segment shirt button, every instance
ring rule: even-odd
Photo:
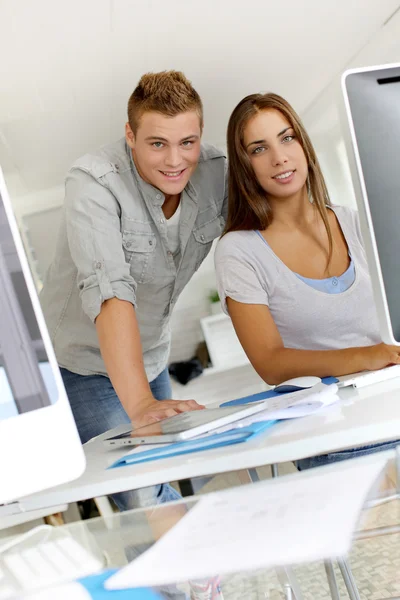
[[[332,281],[332,285],[337,286],[338,284],[338,280],[335,276]]]
[[[162,196],[160,195],[162,194],[156,194],[156,199],[159,200],[160,200]]]
[[[168,256],[172,256],[172,252],[169,250],[168,249],[167,254]]]
[[[96,262],[95,267],[97,269],[101,269],[102,265],[101,262]]]
[[[201,234],[200,238],[203,242],[205,240],[205,236],[202,234]]]
[[[153,244],[153,240],[149,240],[149,245],[152,246]]]
[[[129,247],[133,246],[132,245],[132,242],[128,241],[127,243],[126,241],[126,246]]]
[[[160,221],[161,224],[164,224],[165,223],[165,219],[163,218],[161,218]]]

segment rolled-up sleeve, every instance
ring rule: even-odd
[[[79,168],[73,168],[66,179],[65,205],[68,241],[71,255],[77,269],[77,283],[84,313],[94,322],[100,312],[102,303],[108,299],[115,298],[128,301],[135,305],[137,284],[131,275],[129,265],[126,261],[123,249],[120,222],[120,211],[118,202],[111,192],[89,173]]]

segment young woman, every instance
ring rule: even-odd
[[[336,376],[367,370],[376,370],[392,364],[400,364],[400,348],[381,343],[370,281],[356,210],[331,204],[319,163],[309,137],[296,113],[286,100],[275,94],[254,94],[243,99],[234,110],[229,120],[227,138],[230,170],[229,179],[229,211],[225,234],[218,243],[215,260],[220,298],[232,321],[239,339],[255,370],[268,384],[276,384],[293,377],[305,375]],[[302,467],[339,459],[332,455],[299,462]],[[360,453],[373,449],[389,448],[387,443],[360,449]],[[347,453],[339,453],[343,459]]]

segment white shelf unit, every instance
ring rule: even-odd
[[[250,364],[248,359],[238,339],[230,318],[223,313],[206,317],[200,320],[202,330],[212,364],[211,368],[205,370],[204,374],[208,374],[220,372],[242,366]]]

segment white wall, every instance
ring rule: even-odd
[[[301,113],[317,97],[348,60],[366,44],[398,5],[398,0],[300,0],[276,2],[269,0],[252,0],[251,4],[238,0],[125,0],[0,0],[0,65],[1,87],[0,116],[0,163],[7,176],[12,196],[27,194],[60,185],[71,162],[81,155],[122,135],[128,98],[143,72],[175,68],[185,72],[203,98],[205,111],[205,140],[219,145],[224,143],[227,118],[235,105],[245,95],[258,91],[272,90],[285,96]]]
[[[344,67],[312,102],[302,114],[303,121],[311,137],[318,154],[332,200],[335,203],[347,205],[356,207],[356,202],[343,137],[343,125],[340,118],[341,95],[340,82],[341,73],[347,68],[352,68],[393,63],[400,63],[400,10],[396,11],[388,21],[347,63]]]
[[[339,75],[345,67],[390,62],[400,60],[400,12],[383,27],[384,20],[397,8],[398,0],[384,0],[368,3],[363,0],[329,3],[318,0],[290,0],[286,3],[273,3],[266,0],[254,0],[250,11],[247,4],[234,0],[203,0],[202,5],[186,0],[147,0],[139,3],[128,0],[71,0],[63,3],[41,0],[35,2],[3,0],[0,5],[0,37],[2,61],[2,79],[6,84],[0,101],[0,161],[12,194],[18,220],[22,224],[26,215],[62,204],[63,178],[70,163],[80,154],[116,138],[122,133],[127,99],[141,72],[166,68],[184,69],[204,99],[206,121],[205,140],[224,145],[227,118],[236,102],[246,94],[261,90],[273,90],[286,96],[300,113],[316,147],[333,201],[342,204],[355,205],[337,111]],[[201,337],[199,319],[208,313],[208,293],[215,285],[212,252],[182,294],[172,318],[173,340],[171,360],[182,360],[192,356]]]

